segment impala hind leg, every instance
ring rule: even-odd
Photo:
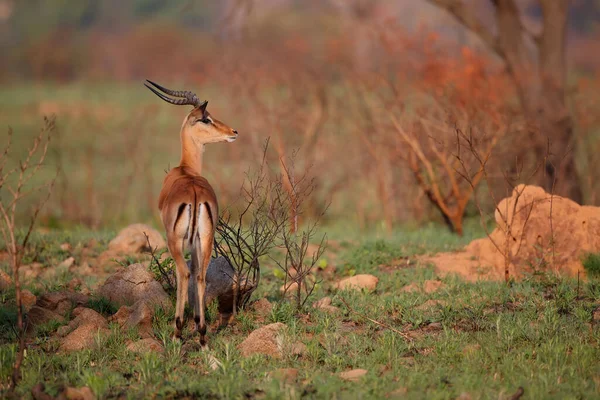
[[[176,298],[175,321],[175,329],[174,338],[181,339],[181,334],[184,324],[184,312],[185,306],[188,296],[188,288],[190,273],[186,262],[183,255],[183,249],[180,242],[176,243],[168,243],[169,250],[176,264],[176,277],[177,283]]]
[[[206,275],[211,256],[214,237],[214,233],[212,217],[210,210],[206,204],[199,205],[198,224],[198,233],[194,243],[192,252],[193,262],[197,266],[195,269],[196,276],[191,279],[196,279],[197,296],[198,302],[194,310],[195,314],[194,318],[196,325],[196,329],[200,334],[200,342],[202,346],[206,346],[206,333],[207,329],[205,317],[205,303]]]

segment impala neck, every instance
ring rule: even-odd
[[[202,165],[204,149],[204,144],[196,141],[193,137],[184,130],[181,133],[181,145],[182,145],[180,166],[190,168],[195,171],[199,175],[201,175],[202,169]]]

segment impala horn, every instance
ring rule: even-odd
[[[191,105],[195,107],[205,108],[208,102],[207,101],[201,102],[195,93],[188,91],[177,91],[168,89],[156,83],[149,80],[146,80],[145,86],[149,89],[160,98],[165,101],[171,104],[178,105]],[[179,99],[174,99],[169,97],[165,95],[163,93],[168,95],[181,98]],[[153,86],[163,92],[161,93],[152,87]]]

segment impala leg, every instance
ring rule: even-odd
[[[201,337],[201,344],[205,345],[206,341],[205,336],[206,332],[205,311],[205,305],[206,275],[212,252],[213,240],[214,234],[212,233],[201,238],[201,262],[197,277],[197,284],[200,313],[200,325],[199,330]]]
[[[196,281],[198,305],[198,309],[195,315],[196,328],[200,334],[200,342],[203,347],[206,345],[206,333],[207,329],[205,317],[205,303],[206,275],[212,252],[214,233],[212,215],[208,205],[206,203],[199,206],[198,231],[198,235],[193,252],[193,256],[198,267],[195,276]]]
[[[179,339],[184,325],[184,310],[188,295],[188,286],[190,275],[190,273],[183,255],[183,249],[176,244],[173,245],[169,242],[169,250],[176,264],[176,276],[177,284],[175,318],[175,330],[174,337]]]

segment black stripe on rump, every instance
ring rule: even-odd
[[[175,221],[173,225],[173,229],[174,231],[181,216],[187,205],[188,204],[182,203],[179,207],[177,213],[177,215]]]
[[[206,202],[204,202],[204,204],[208,212],[211,224],[212,225],[214,229],[214,223],[212,211],[208,203]]]

